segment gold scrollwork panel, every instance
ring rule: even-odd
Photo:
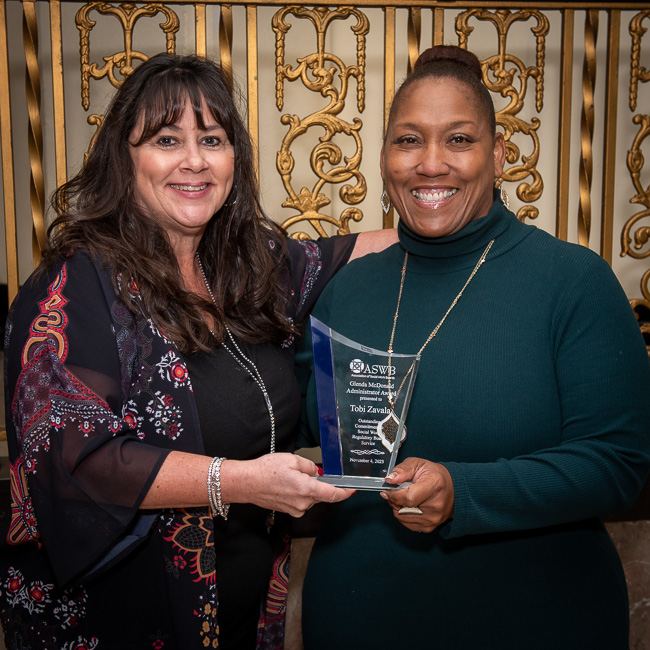
[[[324,214],[320,210],[331,202],[323,191],[326,184],[344,184],[338,194],[346,205],[354,206],[364,199],[367,192],[365,179],[360,170],[362,147],[360,132],[363,122],[357,117],[350,124],[339,116],[345,105],[350,79],[355,77],[357,84],[357,110],[362,113],[365,107],[365,38],[369,28],[368,19],[360,10],[350,7],[331,9],[324,7],[307,8],[300,6],[286,6],[274,15],[272,25],[276,35],[275,49],[276,69],[276,104],[279,110],[283,109],[285,80],[292,82],[300,80],[306,89],[329,99],[327,106],[303,118],[294,114],[283,114],[280,121],[289,127],[277,155],[277,168],[288,195],[282,205],[296,210],[298,214],[284,221],[283,227],[287,228],[307,221],[320,236],[325,235],[324,223],[335,225],[338,233],[348,233],[350,220],[359,221],[363,216],[357,207],[348,207],[337,217]],[[299,58],[296,67],[285,63],[285,40],[290,27],[286,19],[290,15],[310,21],[317,33],[317,51]],[[310,167],[318,178],[312,189],[304,187],[297,191],[293,188],[292,177],[295,165],[292,147],[298,140],[315,127],[321,127],[325,133],[310,153]],[[343,20],[356,17],[356,23],[350,28],[356,36],[356,65],[346,66],[343,59],[325,50],[325,33],[334,20]],[[356,148],[352,155],[344,157],[341,148],[333,139],[338,134],[351,137]],[[310,236],[303,232],[293,234],[297,239]]]
[[[642,146],[650,134],[650,115],[635,115],[633,119],[634,123],[640,126],[631,149],[628,151],[627,164],[636,192],[630,200],[631,203],[643,206],[642,210],[633,216],[625,223],[621,237],[621,256],[629,256],[636,259],[650,259],[650,186],[644,188],[641,182],[641,174],[644,164]],[[629,301],[640,322],[642,331],[646,336],[650,336],[650,270],[646,270],[641,279],[641,290],[643,299]],[[648,348],[650,355],[650,344]]]
[[[644,187],[641,178],[645,162],[643,148],[650,135],[650,114],[635,114],[632,119],[634,124],[638,125],[638,129],[627,157],[627,165],[636,194],[630,198],[630,203],[642,207],[641,211],[634,215],[625,223],[621,235],[621,256],[629,256],[636,259],[650,259],[650,186]],[[639,84],[650,82],[650,72],[640,65],[642,41],[647,29],[643,24],[650,16],[650,9],[636,14],[631,21],[629,29],[632,39],[630,63],[630,87],[629,104],[632,111],[636,109],[638,102]],[[650,355],[650,270],[645,270],[639,284],[643,298],[631,300],[630,303],[640,323],[641,329],[648,343],[647,347]]]
[[[419,55],[421,47],[421,7],[410,7],[408,13],[407,35],[408,53],[408,74],[412,73],[414,65]]]
[[[644,20],[650,18],[650,8],[635,15],[631,21],[629,30],[632,38],[631,63],[630,85],[629,98],[630,109],[633,111],[637,109],[638,89],[639,82],[646,82],[650,81],[650,71],[640,65],[641,53],[641,45],[643,37],[647,30],[642,24]]]
[[[176,34],[179,28],[180,22],[176,13],[164,5],[150,3],[140,7],[130,3],[122,3],[115,5],[105,2],[89,2],[79,9],[75,18],[75,23],[80,33],[81,79],[81,100],[83,108],[87,111],[90,106],[90,79],[100,80],[106,77],[114,88],[119,88],[124,79],[133,72],[135,62],[148,60],[148,56],[133,47],[133,34],[136,23],[143,18],[153,18],[161,14],[164,19],[160,24],[160,28],[165,35],[165,50],[170,53],[176,52]],[[103,66],[90,62],[90,43],[91,33],[97,22],[90,17],[93,12],[115,18],[121,27],[124,45],[124,50],[103,57],[104,62]],[[99,128],[102,122],[102,116],[94,114],[88,116],[88,123],[97,127],[88,149],[92,148]]]
[[[528,122],[519,116],[524,107],[528,79],[532,78],[535,83],[535,108],[539,113],[543,105],[544,82],[545,40],[549,30],[549,22],[544,14],[535,10],[521,10],[513,13],[508,9],[499,9],[492,11],[485,9],[472,9],[460,13],[456,19],[456,31],[459,37],[459,45],[464,48],[468,47],[469,36],[475,28],[469,24],[471,19],[492,23],[498,34],[498,53],[482,61],[484,81],[489,90],[499,94],[510,102],[496,114],[497,124],[502,128],[505,136],[507,161],[511,166],[504,170],[503,180],[519,183],[516,192],[521,201],[528,204],[519,209],[517,216],[521,220],[537,218],[539,212],[538,208],[530,204],[541,197],[543,190],[543,180],[537,168],[540,152],[540,144],[537,132],[541,123],[538,118],[533,118]],[[507,39],[509,30],[515,22],[526,22],[532,19],[536,24],[530,28],[536,39],[536,65],[526,66],[522,60],[507,51]],[[532,139],[532,154],[522,155],[520,148],[513,139],[517,132]],[[529,177],[530,182],[520,182]]]
[[[172,54],[175,50],[175,35],[179,27],[179,17],[170,9],[160,4],[148,4],[142,8],[130,3],[115,5],[103,2],[93,2],[85,5],[77,12],[75,21],[80,33],[80,41],[82,84],[82,106],[88,111],[90,100],[90,77],[97,80],[107,77],[114,87],[118,88],[123,80],[134,70],[133,65],[136,60],[144,61],[149,57],[133,48],[133,33],[136,22],[144,17],[153,17],[161,13],[168,19],[159,26],[166,35],[166,50]],[[89,16],[94,11],[106,16],[112,16],[120,22],[123,31],[124,43],[124,50],[104,57],[104,65],[100,68],[97,63],[89,63],[90,34],[96,23]]]

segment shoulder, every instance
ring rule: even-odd
[[[81,280],[85,279],[105,277],[110,277],[110,270],[99,260],[91,256],[90,253],[84,250],[80,250],[65,256],[60,256],[38,268],[33,275],[38,281],[42,282],[43,277],[51,279],[63,271],[69,277]]]
[[[101,300],[112,301],[114,294],[111,269],[100,260],[93,257],[84,250],[73,254],[63,260],[62,271],[65,275],[66,287],[70,297],[88,301],[92,303]]]
[[[400,244],[397,243],[379,252],[366,254],[347,263],[339,272],[333,281],[338,284],[342,283],[357,282],[361,283],[365,282],[370,278],[376,278],[391,270],[394,265],[402,266],[404,255],[404,250]]]
[[[97,353],[100,338],[107,333],[111,339],[110,307],[112,300],[105,292],[110,290],[110,277],[108,271],[103,269],[84,252],[51,260],[36,270],[20,290],[10,309],[4,345],[13,351],[32,349],[47,339],[59,358],[67,359],[71,353],[71,340],[79,348],[78,342]]]
[[[17,303],[39,297],[55,289],[61,290],[66,285],[71,277],[82,279],[88,277],[90,259],[85,253],[83,254],[75,254],[68,257],[58,257],[47,262],[42,262],[32,273],[18,292],[15,302]]]
[[[327,263],[333,260],[339,260],[343,264],[348,261],[356,242],[357,238],[357,234],[337,235],[329,237],[323,237],[316,239],[297,240],[289,237],[287,243],[289,257],[293,264],[303,264],[316,261],[323,263]]]
[[[552,284],[577,282],[590,284],[594,283],[611,282],[618,286],[618,281],[608,262],[592,250],[582,245],[562,240],[547,232],[529,224],[520,224],[520,228],[526,230],[526,235],[512,251],[514,255],[518,257],[521,265],[520,273],[527,272],[541,280]]]
[[[570,264],[595,264],[597,267],[601,262],[606,263],[599,255],[590,249],[580,244],[566,241],[559,238],[531,224],[520,224],[520,227],[526,229],[530,235],[523,241],[529,246],[537,250],[540,255],[550,255],[553,261],[564,262]]]
[[[527,285],[532,296],[542,304],[549,304],[549,314],[559,333],[566,333],[571,327],[579,337],[588,331],[592,340],[601,340],[603,350],[607,338],[612,339],[623,333],[623,337],[639,338],[639,328],[628,298],[618,278],[608,262],[593,250],[579,244],[563,241],[544,231],[538,230],[527,240],[524,258],[527,264]],[[598,339],[594,329],[609,333]]]
[[[28,315],[35,312],[44,313],[50,310],[69,310],[77,304],[79,309],[93,310],[101,302],[112,302],[113,291],[110,270],[85,252],[79,252],[44,263],[36,269],[20,289],[11,307],[11,313],[14,318],[19,314]]]
[[[316,259],[321,257],[321,249],[318,242],[315,240],[298,240],[288,237],[287,240],[287,253],[292,266],[303,266],[312,258]]]
[[[321,313],[335,303],[339,305],[348,300],[355,300],[360,295],[364,295],[368,288],[376,288],[398,276],[404,259],[404,250],[400,244],[395,244],[378,253],[370,253],[349,262],[334,276],[322,293],[316,310]]]
[[[297,241],[289,239],[288,243],[289,257],[291,268],[291,279],[292,293],[297,296],[298,320],[302,319],[311,309],[325,287],[348,262],[356,241],[356,235],[345,235],[319,239]]]

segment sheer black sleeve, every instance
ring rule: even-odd
[[[87,256],[78,254],[24,286],[12,308],[6,338],[7,426],[12,476],[12,510],[29,503],[33,508],[31,527],[12,520],[13,543],[42,540],[58,580],[66,582],[94,567],[130,537],[140,520],[139,506],[169,451],[140,441],[137,423],[123,414],[123,387],[128,381],[124,353],[118,342],[111,311],[116,299],[109,282]]]
[[[348,262],[356,242],[357,234],[321,238],[317,240],[297,241],[293,239],[288,239],[288,248],[291,270],[291,284],[295,310],[295,319],[299,322],[307,317],[326,285],[342,266]]]

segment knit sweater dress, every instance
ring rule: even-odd
[[[399,458],[414,456],[445,464],[453,479],[455,498],[453,518],[429,534],[414,533],[399,524],[377,492],[360,492],[333,508],[312,553],[303,592],[303,626],[306,650],[409,648],[528,650],[628,650],[628,609],[625,579],[619,559],[599,517],[631,506],[650,467],[650,365],[640,332],[625,295],[607,263],[586,248],[563,242],[532,226],[523,224],[497,200],[489,213],[450,237],[424,240],[400,224],[400,244],[351,263],[336,276],[322,296],[313,314],[339,333],[371,347],[387,350],[396,304],[405,247],[409,257],[394,345],[395,352],[414,353],[419,349],[461,289],[489,241],[495,240],[486,260],[422,356],[407,420],[408,433]],[[308,412],[312,431],[318,431],[313,379],[308,392]]]

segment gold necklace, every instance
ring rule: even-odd
[[[377,426],[379,437],[388,442],[391,449],[395,441],[399,425],[399,420],[395,413],[395,405],[402,389],[414,366],[412,364],[402,380],[394,396],[394,398],[390,387],[387,399],[391,409],[387,417],[380,421]],[[454,299],[442,318],[431,332],[419,350],[417,354],[421,355],[425,348],[436,336],[439,330],[484,262],[495,240],[489,242],[480,258],[464,285]],[[405,279],[408,260],[408,251],[406,251],[401,272],[401,279],[398,297],[388,349],[388,366],[391,366],[394,339]],[[406,428],[404,425],[400,443],[406,438]]]

